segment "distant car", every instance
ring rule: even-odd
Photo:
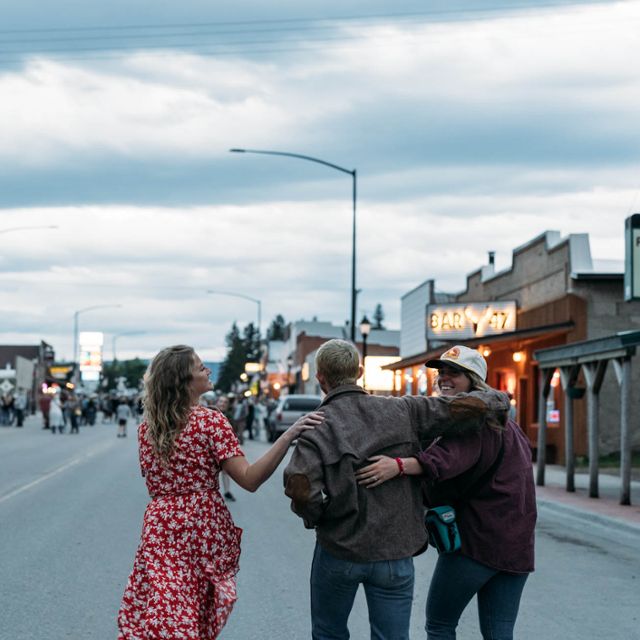
[[[316,395],[291,394],[280,398],[276,407],[271,414],[269,418],[267,427],[269,441],[273,442],[291,426],[295,423],[298,418],[307,413],[316,409],[320,404],[322,400],[322,396]]]

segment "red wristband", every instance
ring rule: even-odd
[[[403,460],[399,457],[396,457],[395,460],[398,466],[399,470],[399,475],[401,476],[405,475],[404,468],[404,464]]]

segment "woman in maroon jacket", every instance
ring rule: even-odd
[[[473,596],[477,594],[481,633],[484,639],[512,639],[521,596],[528,574],[534,570],[534,536],[536,509],[530,447],[528,441],[516,423],[509,419],[505,427],[485,428],[480,433],[454,438],[442,438],[413,458],[396,459],[383,456],[372,457],[373,463],[358,472],[360,483],[369,488],[402,474],[425,475],[427,501],[430,506],[447,504],[455,506],[461,541],[460,552],[440,554],[430,586],[426,609],[428,640],[452,640],[461,614]],[[486,361],[477,351],[457,345],[444,353],[440,359],[427,362],[427,366],[439,369],[437,384],[442,396],[486,388]]]

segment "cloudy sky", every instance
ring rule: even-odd
[[[241,326],[257,318],[257,304],[241,298],[207,294],[207,290],[230,291],[261,300],[263,329],[278,312],[288,320],[317,318],[342,324],[350,315],[351,231],[351,177],[322,165],[288,158],[228,153],[232,147],[286,151],[313,156],[358,172],[358,319],[382,303],[389,328],[399,328],[400,296],[430,277],[443,292],[463,290],[466,275],[486,262],[487,251],[495,250],[498,269],[509,266],[512,250],[546,230],[589,234],[594,258],[622,259],[624,218],[640,209],[640,2],[395,1],[287,2],[218,2],[191,0],[167,2],[1,0],[0,71],[0,344],[52,343],[59,358],[71,358],[74,313],[91,306],[112,305],[78,314],[80,329],[106,332],[105,356],[110,359],[115,341],[118,358],[150,355],[176,341],[192,344],[209,360],[224,356],[224,336],[235,319]]]

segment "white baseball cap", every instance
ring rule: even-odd
[[[445,366],[450,366],[455,369],[470,371],[478,375],[484,381],[486,381],[487,371],[487,366],[485,358],[476,350],[462,345],[457,345],[450,348],[437,359],[430,360],[425,363],[427,367],[439,369]]]

